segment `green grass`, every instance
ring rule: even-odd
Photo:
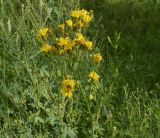
[[[116,124],[119,130],[116,137],[159,137],[159,86],[160,80],[159,78],[160,68],[159,64],[160,60],[159,34],[160,36],[159,26],[158,22],[160,21],[158,14],[160,13],[159,8],[160,8],[159,1],[152,1],[148,0],[144,1],[110,1],[103,0],[99,1],[82,3],[83,7],[90,9],[94,9],[97,18],[101,17],[101,21],[103,25],[99,27],[104,31],[100,32],[99,36],[104,38],[104,44],[103,49],[108,65],[107,71],[108,77],[110,81],[109,86],[114,88],[113,95],[111,102],[113,107],[114,125]],[[112,43],[109,42],[107,38],[109,35]],[[124,119],[117,113],[123,114]],[[120,34],[120,39],[118,39],[118,34]]]
[[[36,2],[29,0],[24,1],[20,0],[15,1],[7,0],[1,0],[0,3],[0,93],[0,138],[11,137],[29,138],[31,137],[44,138],[52,137],[69,138],[80,137],[91,138],[95,137],[114,138],[158,138],[160,134],[160,109],[159,105],[160,95],[160,64],[160,41],[159,18],[160,8],[159,1],[153,1],[149,0],[141,1],[125,1],[127,0],[113,1],[102,0],[96,1],[82,1],[81,7],[94,10],[94,20],[88,28],[83,33],[90,39],[94,41],[95,45],[93,52],[97,52],[101,51],[103,58],[102,64],[98,67],[89,62],[89,57],[92,52],[87,53],[78,49],[75,53],[60,57],[49,54],[44,54],[39,51],[40,45],[36,40],[37,30],[42,27],[56,28],[57,25],[69,18],[69,12],[79,6],[78,2],[71,0],[67,2],[64,0],[51,1],[53,0],[41,0]],[[62,97],[60,92],[61,82],[68,74],[79,81],[72,99]],[[89,82],[86,73],[94,69],[98,71],[101,77],[101,81],[94,85]],[[90,100],[91,93],[94,99]],[[77,67],[76,70],[73,66]]]

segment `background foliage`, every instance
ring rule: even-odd
[[[142,138],[159,138],[160,112],[159,108],[160,90],[160,46],[159,48],[160,40],[160,15],[160,4],[159,0],[91,0],[90,1],[84,0],[80,1],[80,6],[77,1],[71,0],[70,1],[60,0],[55,1],[49,0],[36,0],[36,2],[31,0],[18,0],[14,1],[8,0],[1,0],[0,3],[0,90],[0,137],[87,137],[93,137]],[[36,34],[39,27],[45,26],[54,28],[68,17],[69,12],[76,7],[79,7],[94,11],[94,21],[85,32],[95,43],[98,51],[101,50],[104,60],[99,70],[103,81],[101,83],[98,91],[96,100],[90,100],[88,95],[81,96],[77,96],[75,91],[75,97],[71,100],[62,98],[59,92],[61,81],[65,75],[63,71],[64,67],[63,61],[40,53],[36,40]],[[80,77],[83,77],[83,68],[78,73]],[[88,68],[85,61],[81,67]],[[88,87],[84,87],[83,92],[88,91]],[[83,82],[85,86],[87,82]]]

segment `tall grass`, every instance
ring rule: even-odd
[[[95,16],[99,19],[100,16],[102,24],[100,27],[102,31],[99,34],[100,38],[104,38],[103,52],[105,56],[108,65],[107,72],[110,71],[108,75],[107,80],[116,84],[111,87],[115,88],[112,99],[112,105],[114,108],[115,118],[113,119],[116,123],[120,124],[119,130],[119,134],[117,133],[116,137],[159,137],[159,112],[159,83],[160,81],[158,76],[160,72],[159,61],[159,54],[160,50],[159,45],[159,26],[158,22],[160,21],[158,14],[159,14],[159,1],[153,1],[149,0],[141,1],[132,1],[122,0],[118,1],[106,0],[102,0],[98,1],[82,1],[82,6],[88,9],[94,9]],[[119,116],[118,112],[122,111],[124,114],[124,120]],[[143,116],[147,114],[146,118]]]

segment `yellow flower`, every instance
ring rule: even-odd
[[[84,27],[84,23],[82,21],[78,21],[76,24],[77,29],[78,28],[80,28]]]
[[[102,59],[102,57],[100,53],[96,53],[98,54],[93,55],[92,60],[95,62],[100,62]]]
[[[90,14],[87,10],[81,9],[83,10],[77,10],[71,11],[70,16],[74,18],[79,18],[85,15],[89,15]]]
[[[48,28],[42,28],[38,30],[38,35],[42,36],[46,36],[46,35],[49,30]]]
[[[75,80],[73,80],[68,78],[65,80],[63,80],[61,87],[61,92],[63,96],[71,98],[69,97],[72,97],[74,88],[76,83]]]
[[[71,11],[70,16],[75,18],[79,18],[82,14],[81,10],[73,10],[75,11]]]
[[[85,40],[86,41],[84,37],[81,33],[77,33],[76,35],[78,36],[75,38],[75,41],[81,44],[84,44]]]
[[[71,19],[66,21],[66,25],[71,28],[72,28],[73,24],[73,21]]]
[[[67,38],[59,37],[61,38],[57,38],[58,44],[60,47],[58,48],[59,50],[59,54],[62,55],[63,55],[67,52],[71,51],[72,49],[76,44],[75,40],[70,40]]]
[[[83,22],[86,24],[87,24],[92,21],[92,17],[89,15],[84,15],[82,18]]]
[[[66,38],[61,37],[59,38],[57,38],[58,44],[59,45],[61,46],[68,45],[69,41],[67,36]]]
[[[86,41],[83,45],[87,50],[91,50],[93,45],[92,41]]]
[[[95,71],[93,71],[89,73],[89,77],[91,81],[92,80],[99,81],[100,77]]]
[[[41,37],[45,37],[49,31],[49,28],[41,28],[38,30],[37,39],[40,39]]]
[[[60,55],[64,55],[65,53],[64,49],[60,49],[59,52]]]
[[[52,51],[52,46],[48,44],[44,44],[41,49],[41,52],[46,52],[46,53],[50,51]]]
[[[65,25],[63,24],[59,24],[58,27],[60,29],[63,31],[64,31]]]
[[[60,55],[64,55],[64,53],[69,52],[71,51],[76,44],[77,43],[73,40],[71,41],[69,41],[68,45],[65,45],[64,48],[60,50]]]

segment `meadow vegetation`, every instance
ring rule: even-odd
[[[78,137],[91,138],[160,138],[160,77],[160,23],[160,2],[157,0],[97,0],[83,0],[79,1],[71,0],[68,1],[64,0],[15,0],[0,0],[0,100],[0,138],[18,138],[16,137],[25,138],[53,138],[74,138]]]

